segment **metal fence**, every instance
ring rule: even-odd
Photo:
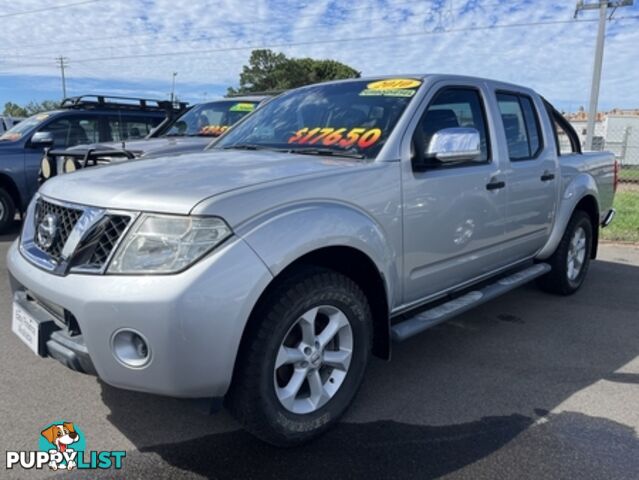
[[[639,183],[639,117],[618,117],[607,120],[605,127],[604,136],[595,136],[593,139],[593,150],[608,150],[613,152],[620,165],[619,181],[629,183]]]

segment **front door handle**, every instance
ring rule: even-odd
[[[548,171],[545,171],[540,178],[543,182],[549,181],[554,179],[555,177],[556,176],[552,173]]]
[[[489,190],[495,190],[500,189],[505,187],[505,182],[503,181],[492,180],[491,182],[486,185],[486,189]]]

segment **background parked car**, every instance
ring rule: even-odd
[[[46,147],[69,147],[74,145],[107,141],[142,138],[147,135],[168,116],[187,105],[183,103],[177,108],[168,101],[87,95],[63,100],[60,110],[40,113],[27,118],[4,133],[0,137],[0,232],[4,231],[13,221],[16,211],[23,212],[38,187],[38,173],[43,152]]]
[[[72,172],[82,168],[124,161],[135,158],[174,155],[201,151],[215,138],[222,134],[232,125],[253,111],[258,105],[271,97],[266,95],[251,95],[217,100],[196,105],[174,118],[168,118],[149,134],[146,138],[129,141],[124,140],[98,144],[80,145],[67,149],[57,149],[45,150],[42,160],[40,174],[41,183],[56,175]]]
[[[6,116],[2,115],[4,116],[0,116],[0,134],[4,133],[19,123],[23,120],[23,118],[17,117]]]

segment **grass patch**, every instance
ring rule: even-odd
[[[639,182],[639,167],[631,166],[623,166],[619,171],[619,177],[620,181],[633,182]]]
[[[607,227],[601,230],[601,238],[605,240],[630,242],[639,243],[639,190],[635,189],[625,189],[621,188],[617,191],[614,202],[617,213],[612,223]]]

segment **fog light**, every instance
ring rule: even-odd
[[[50,157],[46,156],[42,158],[41,162],[41,166],[40,168],[42,177],[45,179],[49,179],[50,178],[52,173],[51,162]]]
[[[112,338],[112,347],[113,353],[118,361],[128,367],[135,368],[140,368],[146,365],[150,360],[150,351],[147,340],[139,333],[128,329],[123,329],[116,332]]]

